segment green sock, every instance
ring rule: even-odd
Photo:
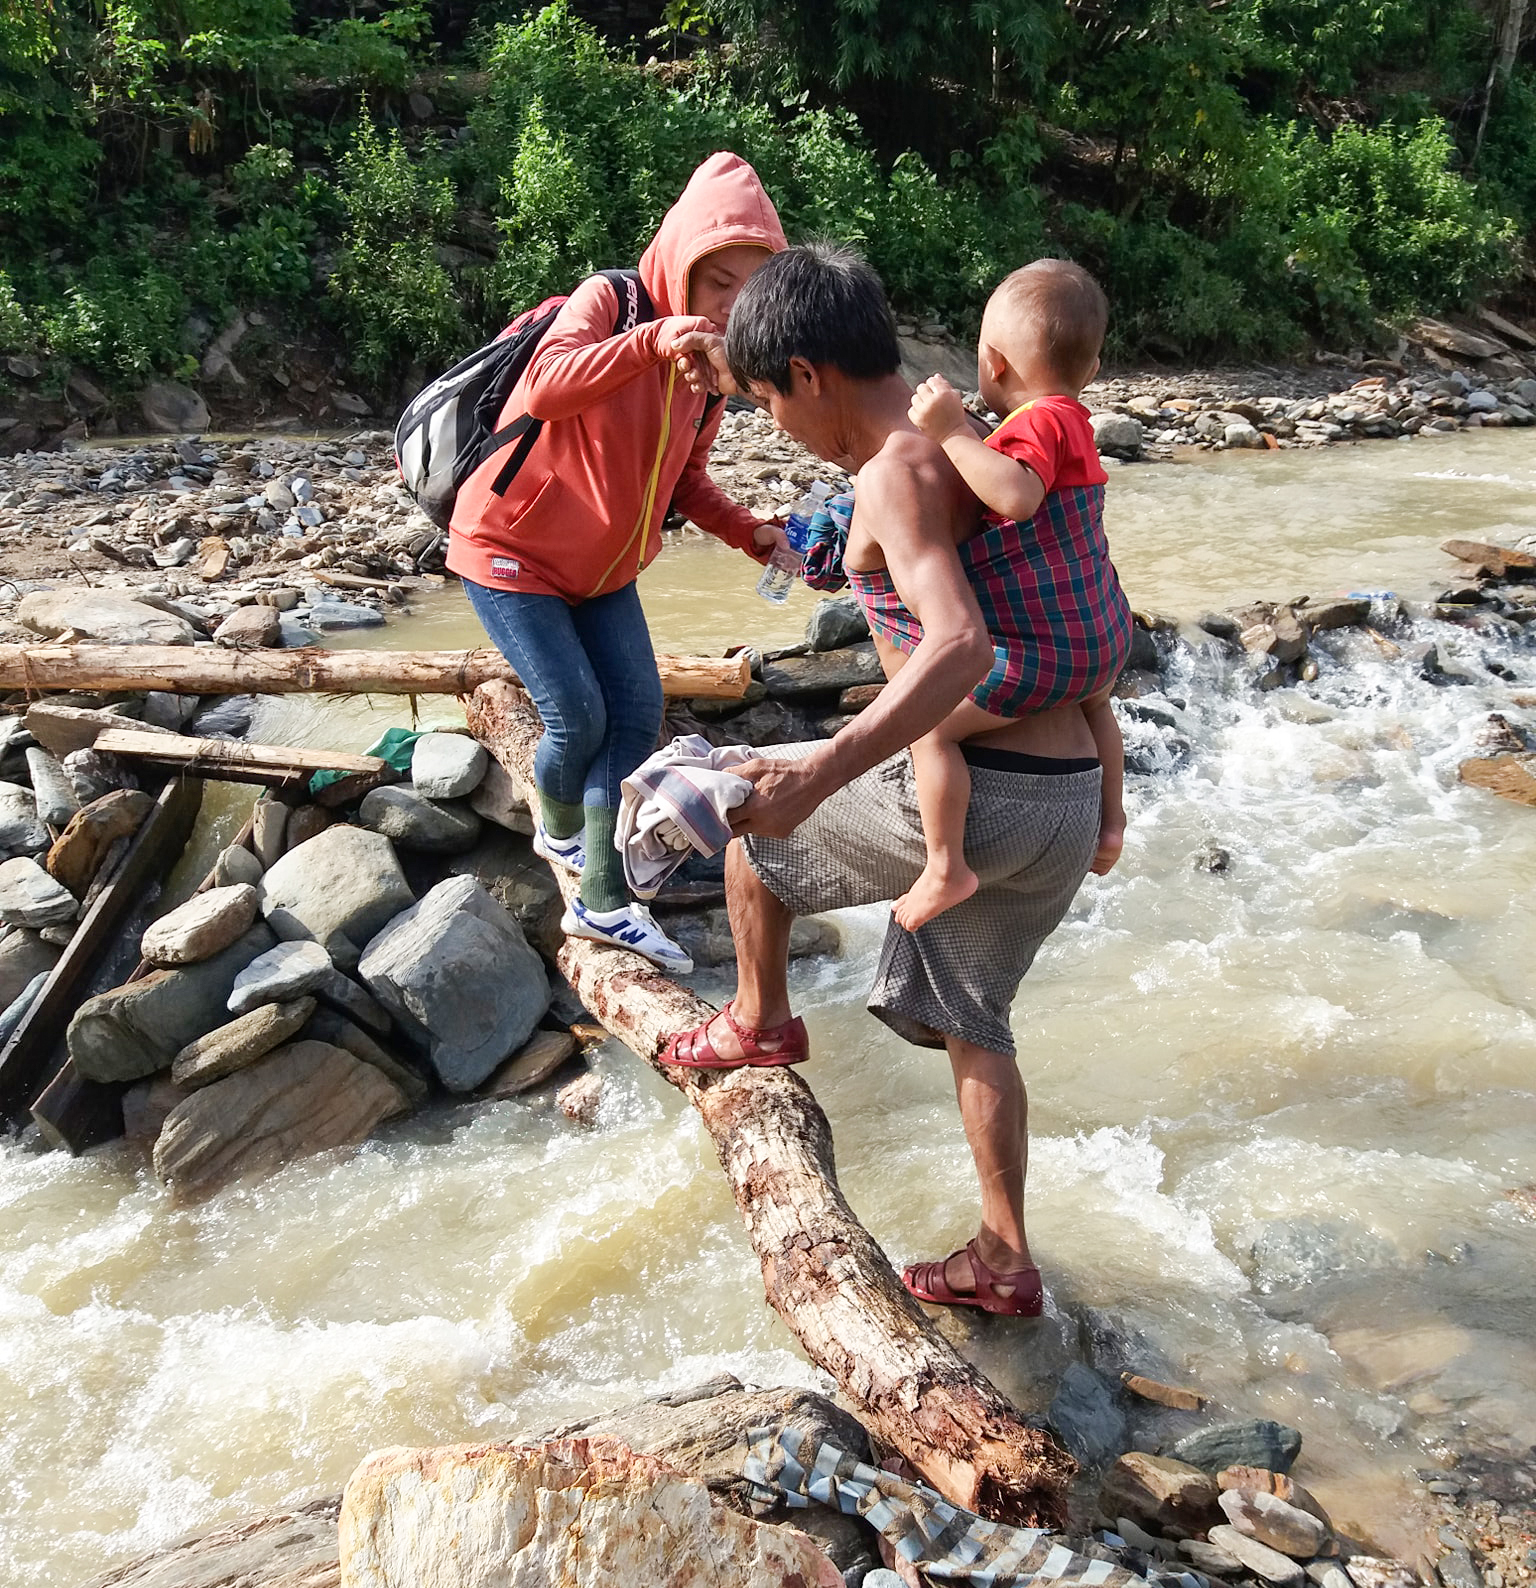
[[[616,813],[612,808],[593,805],[585,808],[585,861],[580,884],[580,900],[590,910],[605,912],[617,909],[628,902],[628,892],[624,878],[621,858],[614,844]]]
[[[585,819],[583,805],[569,804],[557,800],[540,789],[538,795],[541,818],[545,831],[555,838],[564,840],[575,836],[582,831]]]

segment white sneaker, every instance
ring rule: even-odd
[[[693,960],[679,945],[665,934],[644,905],[632,901],[616,910],[604,912],[591,910],[575,897],[562,915],[561,929],[568,935],[592,940],[627,949],[648,959],[663,969],[676,974],[685,974],[693,970]]]
[[[547,832],[542,822],[537,820],[532,847],[539,856],[569,872],[580,876],[585,864],[584,835],[577,834],[567,838],[557,838]]]

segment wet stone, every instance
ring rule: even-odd
[[[1120,1456],[1105,1474],[1098,1498],[1099,1511],[1108,1518],[1129,1515],[1145,1526],[1159,1533],[1175,1529],[1184,1532],[1200,1531],[1214,1519],[1218,1495],[1217,1486],[1209,1474],[1196,1467],[1173,1458],[1132,1451]]]
[[[1258,1419],[1250,1421],[1225,1424],[1201,1430],[1176,1441],[1159,1451],[1211,1473],[1233,1466],[1255,1466],[1282,1473],[1289,1471],[1301,1449],[1302,1437],[1298,1430],[1271,1420]]]
[[[312,939],[326,948],[335,964],[345,971],[356,966],[362,945],[414,900],[390,843],[384,836],[347,824],[337,824],[284,855],[265,875],[262,885],[264,915],[276,934],[284,940]]]
[[[1207,1542],[1180,1539],[1177,1547],[1180,1554],[1199,1570],[1209,1575],[1222,1576],[1237,1575],[1244,1569],[1242,1563],[1227,1551]]]

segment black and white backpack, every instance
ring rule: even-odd
[[[426,515],[438,528],[447,529],[459,489],[486,460],[506,447],[511,449],[493,488],[503,494],[530,453],[544,422],[525,414],[501,429],[495,428],[505,404],[538,345],[567,299],[555,296],[520,315],[492,341],[471,354],[423,389],[405,409],[395,429],[395,454],[404,484]],[[655,317],[652,303],[636,269],[598,272],[612,285],[620,301],[613,334],[622,334]]]

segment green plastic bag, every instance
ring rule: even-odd
[[[423,735],[423,731],[390,727],[363,753],[383,760],[396,771],[407,775],[410,771],[415,742]],[[312,795],[352,774],[335,770],[323,770],[313,774],[308,785]]]

